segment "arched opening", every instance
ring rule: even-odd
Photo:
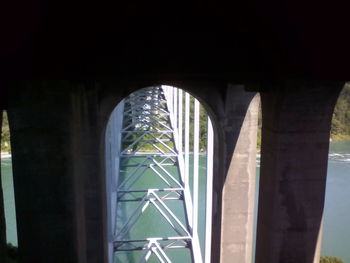
[[[13,182],[12,161],[11,155],[10,132],[8,120],[7,111],[2,111],[1,140],[1,169],[0,192],[2,200],[1,208],[3,208],[1,212],[3,212],[1,220],[2,222],[1,227],[3,232],[1,233],[5,238],[6,249],[5,250],[5,261],[12,262],[17,259],[17,233],[16,214],[15,209],[14,186]]]
[[[334,110],[332,122],[331,137],[328,162],[328,169],[326,189],[325,205],[323,217],[322,250],[321,248],[321,262],[350,262],[349,246],[350,240],[349,215],[350,217],[350,182],[349,178],[350,170],[350,83],[346,83],[339,97]]]
[[[211,239],[213,147],[213,133],[210,119],[203,107],[194,97],[180,89],[168,86],[155,86],[139,90],[131,94],[119,103],[110,116],[106,131],[106,152],[107,194],[109,262],[210,262]]]

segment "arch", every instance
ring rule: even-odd
[[[186,180],[186,175],[189,168],[186,168],[186,156],[188,156],[189,139],[186,138],[187,151],[185,154],[185,160],[183,160],[182,153],[183,142],[179,140],[181,140],[182,135],[183,131],[182,126],[183,122],[186,123],[186,127],[185,132],[189,133],[189,126],[187,125],[189,120],[189,113],[190,105],[189,107],[190,95],[184,95],[183,97],[182,91],[178,91],[171,87],[161,86],[163,87],[155,87],[147,89],[143,91],[138,91],[138,93],[132,93],[127,99],[125,103],[123,101],[119,103],[115,110],[110,117],[109,123],[106,130],[106,145],[107,153],[106,151],[107,169],[107,174],[113,175],[114,171],[116,171],[115,163],[122,162],[123,162],[123,156],[127,153],[131,151],[133,153],[139,152],[143,155],[148,155],[147,160],[149,160],[151,155],[147,154],[143,148],[144,146],[144,142],[147,141],[146,136],[149,136],[148,132],[144,133],[131,144],[132,145],[119,153],[123,154],[121,155],[120,160],[116,157],[117,161],[115,161],[114,156],[118,156],[118,153],[114,152],[115,148],[122,148],[125,142],[129,140],[130,136],[133,134],[137,134],[140,132],[132,133],[128,131],[126,136],[121,135],[121,137],[124,138],[121,142],[120,139],[114,138],[114,133],[118,130],[122,130],[124,131],[131,126],[125,123],[125,121],[129,115],[133,112],[139,112],[140,108],[139,107],[140,99],[136,96],[141,96],[141,106],[142,112],[149,112],[145,115],[142,115],[142,118],[139,119],[138,114],[133,114],[131,118],[132,123],[136,122],[133,129],[138,130],[138,126],[142,126],[145,125],[149,128],[152,123],[154,118],[157,118],[151,113],[153,112],[152,107],[156,109],[158,113],[156,114],[161,114],[162,110],[163,109],[159,108],[162,104],[162,100],[160,96],[167,98],[166,104],[167,106],[163,110],[169,110],[165,118],[171,118],[167,120],[173,127],[171,132],[174,136],[171,140],[170,144],[172,144],[177,153],[176,162],[172,165],[178,165],[179,173],[182,179],[176,184],[183,190],[175,190],[181,193],[178,197],[182,197],[178,200],[184,200],[183,206],[186,207],[185,211],[187,211],[184,216],[185,216],[185,223],[181,224],[179,220],[168,209],[161,201],[157,199],[157,194],[153,193],[156,198],[164,207],[166,211],[170,213],[175,221],[180,225],[185,232],[187,231],[184,225],[188,224],[187,225],[188,229],[187,236],[191,233],[191,240],[187,241],[184,239],[186,246],[190,245],[193,249],[192,250],[192,259],[196,262],[201,262],[200,256],[202,257],[200,252],[199,243],[201,243],[198,239],[197,234],[197,230],[198,220],[195,219],[197,213],[195,212],[191,212],[192,210],[190,190],[190,185],[186,186],[187,185]],[[115,201],[108,202],[109,211],[109,215],[113,218],[109,224],[109,233],[113,227],[113,221],[119,221],[113,217],[114,214],[118,214],[118,212],[115,212],[116,207],[120,207],[124,200],[120,199],[118,193],[115,192],[116,187],[116,183],[115,176],[107,176],[107,184],[112,185],[114,184],[115,190],[106,190],[109,192],[109,196],[119,200],[116,205]],[[195,165],[194,172],[194,177],[195,179],[197,171],[196,164],[198,167],[198,149],[199,141],[195,142],[197,137],[195,133],[199,133],[199,128],[195,128],[199,126],[199,120],[196,116],[199,116],[199,103],[194,100],[195,110],[197,109],[197,113],[195,113],[195,118],[197,118],[198,125],[194,124],[194,165]],[[158,138],[154,137],[156,140],[152,139],[152,143],[148,144],[154,147],[153,150],[156,149],[156,153],[158,154],[159,152],[165,154],[165,150],[160,149],[160,147],[164,147],[169,149],[166,143],[161,142],[160,137],[161,139],[162,135]],[[166,173],[162,175],[158,174],[162,171],[157,171],[151,166],[147,167],[152,168],[153,172],[166,182],[170,188],[170,184],[162,177],[167,176],[176,182],[172,176],[166,171],[166,169],[161,167],[157,161],[152,159],[151,165],[153,161],[156,165],[157,163],[156,168],[160,168]],[[192,190],[193,207],[194,211],[196,211],[197,202],[194,200],[198,200],[198,180],[194,179],[193,183]],[[188,118],[187,122],[182,120],[183,111],[178,109],[177,107],[182,107],[183,100],[187,101],[186,102],[186,117]],[[130,232],[133,228],[129,227],[129,222],[133,222],[135,217],[133,213],[125,224],[121,231],[125,228]],[[108,234],[110,244],[109,247],[109,252],[110,254],[117,241],[112,242],[114,246],[111,243],[111,239],[113,240],[111,233]],[[121,190],[126,196],[129,192],[129,190],[127,192],[123,192],[124,186],[129,183],[122,183],[118,186],[120,194]],[[161,213],[170,224],[169,218],[159,208],[156,204],[151,202]],[[118,239],[118,238],[126,236],[117,231],[117,234],[114,238]],[[130,177],[138,172],[139,164],[138,167],[131,173]],[[107,149],[110,144],[109,140],[113,141],[111,150],[110,151]],[[165,159],[161,163],[164,161],[170,162],[168,161],[175,157],[164,157]],[[129,241],[124,241],[120,242],[117,242],[117,244],[122,244],[119,248]],[[141,140],[141,148],[137,146],[135,151],[134,147]],[[160,240],[157,244],[158,241],[155,243],[160,251]],[[208,212],[206,218],[211,218],[211,212]],[[129,105],[129,108],[123,110],[124,105]],[[124,126],[123,123],[123,119],[117,116],[121,116],[124,114]],[[111,155],[112,157],[112,166],[109,160]],[[207,243],[212,239],[207,238],[205,243]],[[173,225],[174,230],[178,233],[179,229],[175,229]],[[123,172],[121,172],[119,176],[123,177]],[[133,195],[135,195],[136,191],[132,191]],[[149,204],[149,203],[146,204],[145,211]],[[207,231],[207,235],[210,234],[211,231]],[[193,226],[192,223],[192,216],[193,214]],[[149,246],[153,246],[152,244],[148,243]],[[166,124],[161,124],[165,127],[166,127]],[[175,154],[170,148],[170,153],[172,152]],[[211,203],[208,201],[207,206]],[[157,155],[160,159],[161,155]],[[127,209],[123,211],[127,213]],[[130,109],[130,106],[135,107]],[[179,131],[177,136],[176,131]],[[136,181],[137,180],[141,177],[137,177]],[[202,241],[202,246],[205,244]],[[140,154],[136,157],[139,158]],[[184,182],[179,184],[180,181]],[[168,190],[161,190],[164,191],[170,191]],[[187,176],[189,179],[189,173]],[[148,193],[151,190],[147,190]],[[158,132],[152,132],[155,133],[160,133]],[[165,201],[169,199],[164,199]],[[135,97],[132,95],[135,94]],[[155,99],[152,97],[155,96]],[[179,117],[179,120],[176,118]],[[122,182],[126,182],[126,180]],[[180,187],[184,187],[183,189]],[[122,190],[119,188],[123,188]],[[161,251],[162,253],[165,251]],[[171,100],[171,102],[168,101]],[[155,129],[158,130],[158,128]],[[158,146],[155,145],[158,144]]]

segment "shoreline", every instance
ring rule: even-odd
[[[330,138],[330,142],[338,142],[336,143],[343,142],[350,142],[350,137],[345,137],[341,138],[338,138],[334,139]],[[7,158],[12,157],[11,153],[7,152],[1,152],[1,158]],[[155,152],[137,152],[136,155],[139,154],[151,154]],[[260,156],[261,152],[261,149],[257,148],[257,156]],[[204,152],[199,152],[199,155],[205,155],[206,153],[206,151],[202,151]],[[190,154],[193,154],[193,152],[190,152]]]
[[[342,141],[346,142],[350,141],[350,136],[346,135],[339,135],[334,137],[332,137],[334,138],[330,137],[330,142],[342,142]]]
[[[11,157],[11,153],[7,152],[1,152],[1,158],[7,158]]]

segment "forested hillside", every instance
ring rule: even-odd
[[[1,151],[4,152],[10,152],[10,134],[8,120],[6,112],[7,111],[3,111],[2,129],[1,138]]]
[[[332,140],[337,140],[350,139],[350,83],[347,83],[343,89],[338,99],[334,112],[332,122],[331,136]]]
[[[333,141],[346,140],[350,140],[350,83],[346,83],[341,93],[340,94],[335,107],[332,121],[331,134],[331,140]],[[258,150],[261,146],[261,127],[262,123],[261,118],[261,111],[259,112],[258,129]]]

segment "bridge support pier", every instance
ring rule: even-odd
[[[105,226],[104,211],[104,189],[105,182],[103,177],[104,161],[103,148],[101,142],[103,138],[99,124],[103,122],[98,119],[98,101],[95,88],[82,83],[63,81],[29,81],[25,83],[18,83],[12,87],[9,96],[14,102],[8,109],[11,132],[15,195],[18,239],[20,262],[50,262],[54,263],[103,262],[106,253],[106,245],[104,241]]]
[[[72,187],[70,154],[68,149],[71,149],[70,141],[69,124],[70,109],[68,96],[63,88],[46,83],[38,82],[32,82],[20,87],[20,83],[12,88],[10,94],[10,100],[17,101],[8,108],[11,133],[14,189],[15,193],[18,241],[20,262],[77,262],[74,253],[73,203],[72,196]],[[31,84],[36,88],[30,89]],[[50,90],[45,88],[49,86]]]
[[[229,86],[225,106],[225,118],[221,120],[221,124],[225,133],[226,155],[225,157],[228,168],[223,190],[222,205],[221,251],[221,263],[235,262],[244,263],[251,263],[252,257],[253,231],[254,200],[255,196],[256,166],[257,129],[258,119],[258,114],[260,99],[256,92],[247,92],[242,84],[241,85]]]
[[[277,89],[270,87],[261,92],[263,121],[262,128],[262,147],[257,236],[256,263],[312,263],[318,260],[315,255],[319,255],[316,250],[322,218],[324,204],[330,129],[332,115],[334,106],[342,85],[337,85],[325,83],[305,82],[286,82]]]

